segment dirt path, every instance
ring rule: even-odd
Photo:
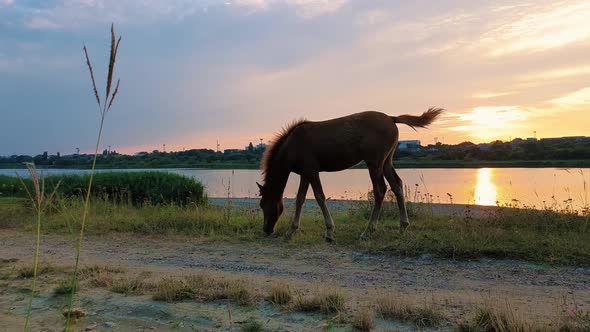
[[[119,234],[102,237],[88,237],[85,241],[81,261],[87,264],[98,263],[152,271],[157,274],[175,274],[199,271],[215,271],[257,279],[262,282],[283,279],[304,288],[320,283],[341,286],[359,302],[370,299],[386,290],[398,293],[416,303],[434,302],[443,306],[451,316],[457,318],[467,309],[491,299],[509,300],[517,310],[522,310],[539,319],[549,319],[556,313],[556,304],[564,298],[573,298],[581,309],[590,310],[590,268],[542,266],[519,261],[498,260],[460,261],[434,259],[427,256],[412,258],[368,254],[344,248],[326,245],[310,248],[296,248],[285,245],[279,239],[271,239],[255,244],[210,243],[179,236],[153,237]],[[31,262],[33,250],[33,239],[30,234],[2,229],[0,233],[0,258],[17,258],[21,262]],[[73,240],[60,235],[44,235],[41,253],[42,260],[57,265],[73,265]],[[12,317],[19,311],[14,303],[0,302],[1,313]],[[130,318],[131,326],[137,323]]]

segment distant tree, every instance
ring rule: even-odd
[[[253,152],[254,151],[254,147],[252,142],[250,142],[247,149],[249,152]]]

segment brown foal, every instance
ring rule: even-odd
[[[366,162],[372,183],[375,202],[368,225],[361,238],[366,239],[375,231],[381,208],[387,189],[384,178],[386,179],[395,195],[400,213],[400,225],[402,232],[409,224],[404,198],[402,181],[394,169],[392,159],[398,143],[399,133],[396,123],[402,123],[412,127],[425,127],[430,124],[444,111],[440,108],[431,108],[419,116],[405,115],[391,116],[378,112],[363,112],[325,121],[314,122],[302,120],[294,122],[278,134],[274,142],[264,154],[261,167],[264,175],[264,185],[258,184],[261,197],[260,205],[264,214],[264,232],[269,235],[273,233],[276,224],[283,211],[283,194],[290,172],[300,174],[300,184],[296,199],[295,214],[290,228],[286,235],[289,239],[298,228],[301,215],[301,210],[310,184],[324,217],[326,228],[325,238],[330,243],[334,238],[334,223],[327,207],[325,197],[318,173],[338,171],[352,167],[362,161]]]

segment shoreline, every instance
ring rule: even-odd
[[[412,168],[430,168],[453,169],[495,168],[590,168],[590,160],[584,159],[580,160],[524,160],[502,161],[463,161],[453,160],[445,161],[441,160],[435,161],[424,161],[394,160],[394,166],[399,169]],[[203,164],[181,165],[177,164],[152,166],[146,165],[121,165],[103,166],[99,164],[96,169],[101,170],[146,170],[169,169],[192,169],[215,170],[223,169],[244,170],[260,169],[259,164],[239,164]],[[85,167],[73,167],[37,165],[37,169],[57,169],[80,170],[89,170],[91,166]],[[9,164],[5,165],[0,165],[0,169],[23,169],[26,167],[21,164]],[[353,169],[367,169],[363,165],[350,168]]]
[[[491,216],[501,211],[513,212],[534,211],[540,212],[545,210],[525,208],[465,204],[455,203],[422,203],[406,202],[408,210],[415,209],[419,213],[423,213],[437,215],[454,216],[470,218],[482,218]],[[372,204],[366,200],[354,200],[328,199],[327,202],[328,207],[332,213],[339,212],[344,212],[355,208],[361,205]],[[233,197],[229,199],[230,208],[249,209],[258,209],[259,198],[241,198]],[[315,199],[309,197],[305,202],[303,208],[305,210],[321,213]],[[220,197],[208,197],[208,203],[217,206],[227,206],[228,202],[228,198]],[[285,210],[289,210],[294,208],[295,198],[284,198]],[[397,209],[397,203],[384,201],[384,209],[387,204],[393,204]],[[288,214],[292,211],[284,211]],[[550,213],[558,213],[551,210]]]

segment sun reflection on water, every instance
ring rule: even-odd
[[[492,169],[486,168],[482,168],[478,170],[477,179],[474,195],[475,204],[480,205],[496,205],[497,198],[497,194],[496,185],[492,181]]]

